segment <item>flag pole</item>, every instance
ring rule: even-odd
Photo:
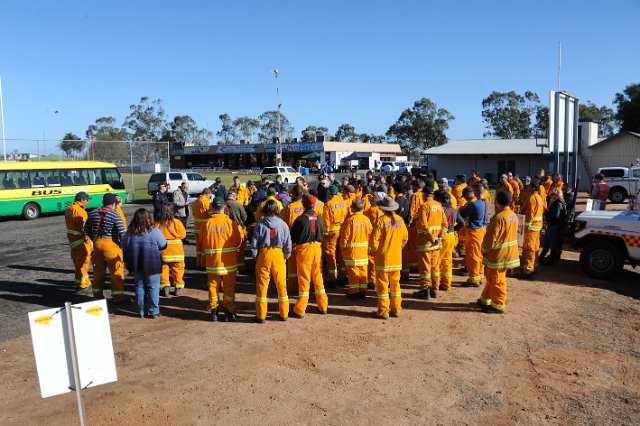
[[[2,132],[3,152],[4,162],[7,162],[6,143],[5,133],[4,116],[3,101],[2,84],[1,75],[0,77],[0,108],[1,124]]]

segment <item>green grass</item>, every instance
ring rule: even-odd
[[[138,202],[150,201],[153,197],[147,193],[147,184],[151,173],[137,174],[133,174],[133,185],[131,176],[132,175],[121,170],[127,192],[130,194],[133,192],[133,199],[129,201]],[[202,173],[206,178],[212,180],[219,176],[222,180],[223,184],[228,187],[232,184],[234,174],[228,173]],[[248,174],[246,175],[239,175],[242,183],[246,184],[247,180],[252,180],[255,182],[260,179],[260,175]]]

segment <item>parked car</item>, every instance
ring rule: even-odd
[[[296,179],[296,178],[301,176],[294,168],[287,166],[270,166],[264,168],[261,173],[261,177],[262,179],[266,178],[271,180],[275,180],[278,175],[282,176],[283,181],[287,183],[291,182],[293,183]]]
[[[591,277],[603,279],[612,279],[621,272],[625,263],[629,263],[634,267],[640,263],[640,211],[584,211],[578,215],[575,222],[575,230],[576,246],[581,248],[580,263],[583,270]]]
[[[599,168],[597,171],[605,176],[605,182],[610,186],[609,199],[612,203],[622,203],[630,196],[636,196],[640,190],[640,166],[635,166],[631,167],[609,167]]]
[[[411,163],[407,162],[383,162],[380,167],[380,171],[384,173],[391,174],[410,174],[412,167]]]
[[[215,183],[215,181],[206,179],[202,174],[195,172],[163,172],[161,173],[155,173],[150,176],[148,183],[148,194],[151,195],[155,193],[158,189],[158,184],[162,182],[169,182],[170,187],[168,192],[171,193],[174,191],[185,181],[189,181],[189,195],[199,195],[203,189],[209,187]]]

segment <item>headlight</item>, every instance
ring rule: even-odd
[[[575,231],[578,231],[586,227],[586,221],[578,220],[576,220],[575,223]]]

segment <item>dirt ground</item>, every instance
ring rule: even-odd
[[[577,252],[565,252],[559,265],[541,268],[537,282],[509,278],[508,312],[503,316],[483,314],[474,303],[481,289],[459,287],[464,277],[454,276],[454,289],[433,302],[410,298],[417,285],[415,278],[403,285],[404,310],[400,318],[381,321],[369,317],[376,299],[355,303],[344,297],[344,289],[329,291],[330,315],[316,315],[313,304],[305,318],[278,322],[274,293],[270,293],[270,315],[265,325],[253,324],[255,286],[252,274],[240,276],[238,288],[240,323],[210,323],[203,310],[206,298],[205,275],[188,262],[187,288],[182,297],[161,298],[161,319],[137,319],[133,305],[111,310],[111,326],[119,381],[84,391],[89,425],[228,424],[432,424],[455,425],[475,424],[640,425],[640,274],[628,267],[615,282],[590,279],[579,268]],[[65,425],[78,423],[73,393],[41,400],[26,312],[85,300],[73,292],[73,270],[65,241],[63,216],[55,215],[29,222],[18,220],[0,222],[3,249],[0,259],[0,425]],[[137,206],[129,204],[124,208],[129,219]],[[186,246],[187,256],[194,256],[194,244]]]

